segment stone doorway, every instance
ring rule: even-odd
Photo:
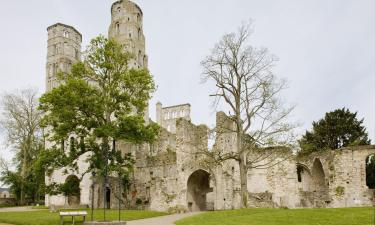
[[[210,186],[210,174],[207,172],[203,170],[197,170],[190,175],[188,179],[187,186],[187,202],[188,210],[191,212],[199,211],[203,211],[207,210],[207,193],[212,192],[213,190]]]
[[[66,190],[67,194],[67,202],[69,206],[76,206],[80,205],[80,181],[78,177],[74,175],[71,175],[66,178],[66,180],[64,186]]]
[[[317,157],[314,161],[312,171],[312,177],[313,189],[312,189],[314,196],[314,207],[326,207],[330,202],[331,201],[329,195],[329,187],[327,183],[326,182],[326,178],[324,170],[321,162]]]

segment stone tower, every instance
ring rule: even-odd
[[[143,13],[140,7],[134,3],[128,0],[121,0],[113,3],[111,9],[111,22],[108,33],[108,37],[114,39],[119,43],[125,46],[125,49],[129,52],[133,54],[133,59],[130,60],[128,66],[131,68],[139,69],[143,68],[148,69],[148,58],[145,52],[145,38],[143,32]],[[145,113],[145,120],[147,124],[149,120],[149,111],[147,106]]]
[[[80,60],[81,50],[82,36],[74,27],[60,23],[55,23],[57,24],[52,25],[47,28],[48,34],[47,60],[46,69],[46,92],[50,91],[50,90],[59,85],[59,83],[56,76],[59,71],[65,72],[69,72],[71,68],[72,64]]]

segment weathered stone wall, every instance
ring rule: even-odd
[[[46,91],[50,91],[52,88],[57,87],[59,83],[56,76],[58,72],[69,72],[71,68],[72,64],[80,60],[81,54],[81,48],[82,36],[74,27],[60,23],[52,25],[47,28],[48,34],[47,58],[46,69]]]
[[[159,101],[156,106],[156,113],[157,123],[162,127],[166,129],[170,132],[172,133],[176,133],[176,123],[178,119],[184,119],[188,121],[191,121],[190,114],[190,104],[184,104],[166,107],[163,108],[161,103]]]
[[[151,144],[136,145],[118,142],[116,148],[126,153],[131,153],[136,160],[130,186],[122,200],[125,207],[177,212],[203,210],[222,210],[239,208],[241,204],[239,166],[237,161],[230,159],[218,164],[207,163],[207,158],[202,152],[208,151],[208,128],[204,125],[194,125],[190,120],[190,104],[186,104],[162,108],[162,103],[157,103],[156,121],[162,128],[157,140]],[[251,157],[262,159],[252,165],[248,172],[247,176],[250,207],[348,207],[373,205],[373,191],[366,186],[366,157],[375,153],[375,146],[363,146],[315,153],[303,158],[296,158],[291,151],[283,149],[265,149],[251,153]],[[111,9],[112,18],[108,33],[109,38],[113,38],[123,44],[134,57],[128,65],[132,68],[147,68],[148,58],[145,52],[145,38],[143,34],[143,12],[137,5],[127,0],[114,2]],[[79,60],[82,38],[80,33],[72,27],[64,24],[56,24],[48,27],[48,43],[46,87],[47,91],[58,85],[55,78],[58,70],[69,72],[71,64]],[[46,176],[46,184],[57,183],[64,183],[68,176],[74,175],[82,178],[81,184],[80,203],[90,205],[94,193],[94,207],[103,207],[105,190],[102,179],[92,179],[91,174],[83,174],[88,166],[86,160],[87,154],[79,158],[79,171],[73,172],[66,168],[54,171],[51,176]],[[224,112],[218,112],[216,116],[216,137],[214,146],[210,151],[216,153],[229,154],[237,151],[234,124]],[[118,179],[114,175],[109,178],[109,200],[111,209],[119,206],[119,188]],[[64,205],[67,201],[63,195],[52,196],[46,195],[46,205]],[[148,108],[145,112],[145,122],[149,123]],[[94,191],[91,191],[92,180],[95,180]],[[265,152],[268,157],[261,157]],[[47,147],[52,143],[46,143]]]

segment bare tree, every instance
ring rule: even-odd
[[[247,173],[249,169],[256,168],[266,168],[274,165],[280,161],[276,159],[273,149],[280,149],[281,146],[286,146],[290,143],[291,131],[295,126],[286,121],[288,116],[292,111],[294,107],[284,108],[280,96],[280,92],[286,88],[286,81],[277,79],[272,70],[275,65],[277,58],[273,55],[265,48],[256,48],[246,44],[251,34],[251,24],[243,24],[239,29],[237,33],[232,33],[224,35],[220,42],[215,46],[211,53],[200,63],[203,67],[203,81],[213,81],[217,87],[216,92],[211,95],[215,98],[214,105],[218,106],[221,102],[229,111],[228,119],[232,121],[233,126],[221,127],[216,127],[216,136],[226,133],[232,133],[236,135],[236,151],[206,151],[205,153],[218,164],[227,160],[235,160],[239,164],[241,188],[242,207],[246,207],[248,199],[247,182]]]
[[[16,151],[16,159],[20,172],[21,177],[24,179],[30,166],[31,160],[33,153],[36,149],[35,146],[36,140],[40,134],[40,127],[41,111],[37,110],[38,104],[37,91],[34,89],[27,89],[11,93],[7,93],[3,95],[1,100],[2,114],[0,120],[0,124],[6,132],[7,136],[7,144]],[[25,192],[23,182],[21,184],[21,188],[20,204],[25,204]]]

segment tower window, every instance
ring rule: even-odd
[[[121,7],[118,7],[117,10],[120,14],[121,11]]]
[[[141,37],[141,30],[142,29],[138,28],[138,39],[142,38]]]
[[[75,50],[75,58],[78,59],[79,59],[79,52],[76,48]]]
[[[64,31],[63,35],[65,38],[69,38],[69,32],[68,31]]]
[[[132,36],[130,32],[129,34],[129,38],[133,37]]]
[[[58,47],[59,46],[55,45],[53,47],[53,52],[54,54],[58,54],[59,52],[58,51]]]
[[[140,22],[140,14],[138,12],[137,17],[137,21]]]
[[[116,23],[116,34],[120,34],[120,24],[118,23]]]

